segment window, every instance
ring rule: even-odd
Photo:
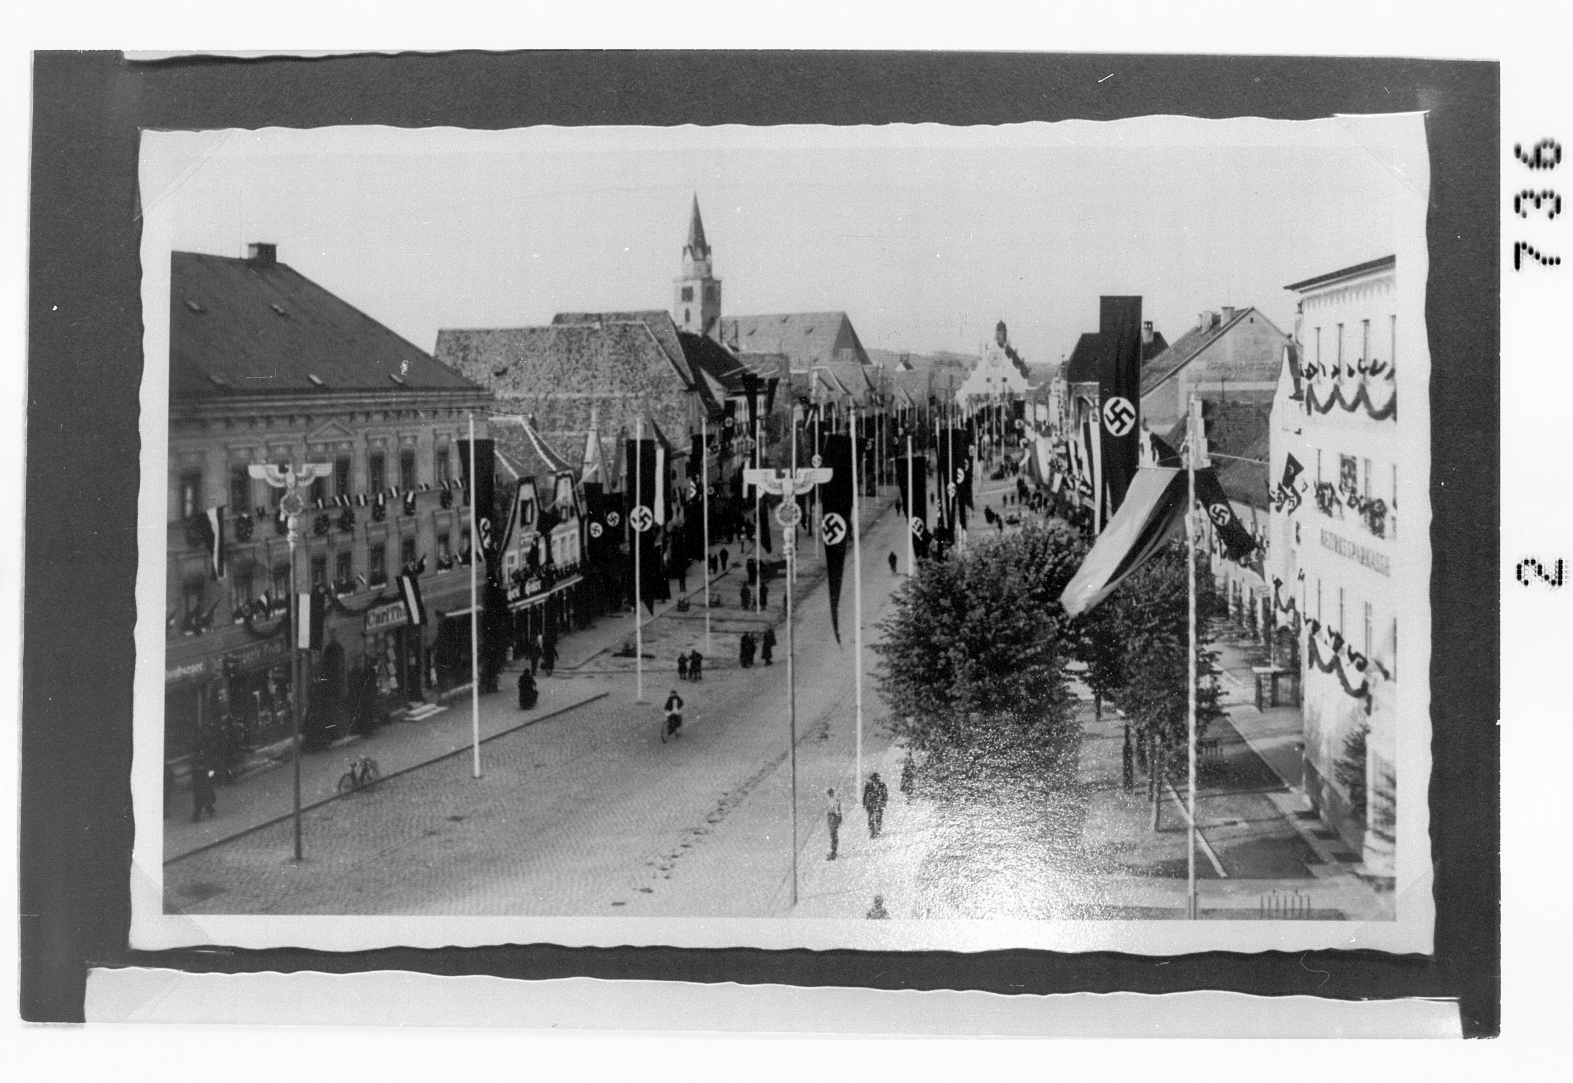
[[[1368,458],[1362,459],[1362,483],[1361,496],[1369,501],[1371,494],[1372,461]]]
[[[694,298],[693,286],[685,286],[681,288],[681,300],[684,302],[692,302]]]
[[[188,518],[197,513],[201,508],[202,471],[183,471],[180,476],[178,486],[178,505],[181,518]]]
[[[313,589],[327,586],[327,554],[315,554],[311,556],[310,569],[310,584]]]
[[[1371,602],[1365,602],[1364,607],[1364,644],[1363,653],[1369,660],[1372,651],[1373,607]]]
[[[1360,360],[1365,361],[1370,361],[1370,319],[1362,319],[1362,343]]]
[[[414,564],[416,560],[416,540],[414,536],[404,536],[401,540],[400,560],[402,565],[407,566]]]
[[[399,465],[400,469],[400,488],[404,491],[410,491],[416,488],[416,454],[414,448],[405,448],[400,451]]]
[[[1395,616],[1392,623],[1392,636],[1393,650],[1391,664],[1391,674],[1396,680],[1397,672],[1398,644],[1398,622]]]
[[[1345,635],[1345,587],[1339,587],[1338,602],[1338,630],[1340,635]]]
[[[314,506],[322,506],[329,503],[326,479],[318,476],[312,480],[309,490],[309,501]]]
[[[230,569],[232,603],[236,606],[253,601],[256,596],[255,572],[257,567],[251,563]]]
[[[368,461],[369,495],[374,495],[387,487],[386,476],[386,455],[379,451],[370,453]]]
[[[1347,493],[1359,492],[1358,463],[1357,457],[1350,455],[1340,455],[1340,466],[1339,491]]]
[[[1322,338],[1322,328],[1318,325],[1315,329],[1315,360],[1319,369],[1322,359],[1322,352],[1321,348]]]
[[[1323,620],[1322,603],[1322,580],[1318,576],[1317,583],[1316,601],[1317,605],[1317,619],[1319,622]]]
[[[705,294],[706,300],[713,302],[717,301],[719,297],[719,289],[717,285],[713,284],[708,284],[705,288]]]
[[[230,505],[232,513],[236,515],[248,514],[252,511],[251,494],[251,479],[246,465],[231,466],[230,481]]]
[[[451,479],[450,452],[449,447],[441,447],[436,449],[434,463],[434,473],[436,482],[440,485],[446,485]]]
[[[1390,316],[1390,353],[1389,362],[1396,365],[1396,314]]]
[[[1322,462],[1323,454],[1322,449],[1318,448],[1316,454],[1316,480],[1319,485],[1323,483],[1323,469]]]
[[[1336,362],[1341,372],[1343,360],[1344,323],[1337,324],[1336,353]]]
[[[684,310],[684,324],[687,325],[691,322],[691,313],[690,309],[686,308]]]
[[[373,586],[379,586],[386,582],[386,548],[384,544],[374,544],[369,547],[368,562],[368,581]]]
[[[203,608],[203,601],[206,583],[206,577],[200,574],[187,577],[182,585],[183,616],[189,618],[201,612]]]
[[[352,462],[349,456],[338,456],[334,462],[334,486],[335,496],[342,497],[348,497],[351,493]]]
[[[290,592],[290,566],[286,561],[274,565],[271,572],[271,587],[270,592],[274,601],[277,602],[287,598]]]
[[[437,542],[439,559],[445,560],[451,559],[452,553],[450,535],[446,532],[438,535]]]

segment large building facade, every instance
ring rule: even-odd
[[[316,723],[340,714],[358,679],[374,680],[378,695],[396,709],[434,694],[433,648],[444,612],[468,605],[466,516],[458,445],[474,413],[479,434],[486,435],[486,392],[277,259],[273,245],[256,244],[245,259],[181,252],[172,255],[166,626],[166,755],[177,762],[219,743],[232,753],[288,736],[292,697],[288,605],[292,589],[327,594],[326,648],[312,657],[313,704],[321,703]],[[307,489],[293,557],[279,503],[284,492],[250,475],[252,465],[324,463],[327,473]],[[416,569],[427,612],[424,625],[415,626],[397,588],[400,572]]]
[[[1367,870],[1377,877],[1393,876],[1397,778],[1395,722],[1401,564],[1398,558],[1399,494],[1403,469],[1398,436],[1396,372],[1403,370],[1407,336],[1419,335],[1419,320],[1400,319],[1396,258],[1386,257],[1291,284],[1299,299],[1296,336],[1279,381],[1270,428],[1270,483],[1274,487],[1268,571],[1280,619],[1298,627],[1303,674],[1304,788],[1325,821],[1362,852]]]

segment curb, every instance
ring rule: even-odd
[[[295,812],[291,811],[164,860],[163,868],[293,818]],[[580,708],[608,696],[611,692],[602,692],[580,701],[484,737],[479,743],[484,744],[517,731]],[[405,774],[471,751],[474,745],[465,745],[445,753],[379,777],[376,784],[382,784]],[[301,815],[348,796],[335,792],[329,796],[301,806]]]

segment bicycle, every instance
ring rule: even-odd
[[[349,769],[340,778],[337,785],[338,794],[345,795],[374,785],[380,777],[380,770],[375,760],[369,756],[362,756],[351,763]]]

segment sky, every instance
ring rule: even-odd
[[[167,218],[175,249],[239,256],[253,240],[277,243],[279,259],[429,351],[439,329],[543,325],[557,312],[670,308],[693,198],[697,195],[723,294],[722,315],[844,309],[868,348],[976,353],[1001,319],[1028,362],[1058,362],[1097,321],[1100,293],[1140,294],[1145,317],[1172,342],[1208,308],[1256,306],[1284,331],[1293,330],[1293,298],[1284,284],[1395,252],[1398,216],[1424,213],[1428,176],[1418,116],[1298,122],[1175,118],[951,128],[936,125],[530,129],[501,132],[363,127],[144,134],[142,212]]]

